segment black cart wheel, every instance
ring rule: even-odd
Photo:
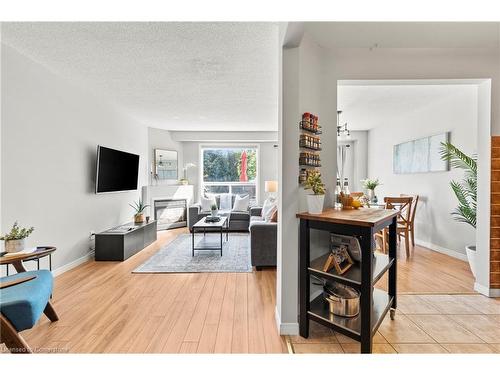
[[[390,319],[393,320],[395,319],[396,311],[395,309],[390,309]]]

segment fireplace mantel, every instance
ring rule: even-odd
[[[144,203],[151,205],[148,208],[148,215],[153,216],[154,214],[153,208],[155,200],[180,199],[185,199],[187,203],[188,207],[193,203],[194,195],[194,189],[193,185],[158,185],[154,186],[142,186],[142,199]]]

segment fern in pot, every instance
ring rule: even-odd
[[[311,171],[306,180],[305,186],[305,190],[312,190],[312,194],[307,194],[307,200],[308,212],[311,214],[318,214],[322,213],[323,209],[325,194],[325,188],[321,178],[321,174],[317,171]]]
[[[30,236],[33,231],[34,231],[34,227],[26,228],[20,228],[17,221],[16,221],[11,228],[10,232],[0,237],[0,241],[1,240],[5,241],[5,251],[10,253],[22,251],[25,247],[25,239]]]
[[[453,180],[449,183],[458,201],[458,206],[451,214],[456,221],[468,224],[476,230],[477,194],[477,156],[468,156],[452,144],[448,142],[442,142],[440,151],[442,160],[449,161],[451,168],[464,170],[464,176],[461,182]],[[476,276],[476,245],[467,245],[466,250],[467,256],[472,273]]]

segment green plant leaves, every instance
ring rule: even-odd
[[[325,193],[324,185],[321,178],[321,174],[317,171],[314,171],[310,172],[306,180],[304,188],[307,189],[305,190],[311,189],[315,195],[324,195]]]
[[[477,194],[477,160],[476,156],[468,156],[449,142],[441,143],[440,155],[441,153],[441,159],[449,161],[452,168],[465,170],[465,179],[461,182],[451,181],[450,185],[459,203],[457,207],[451,214],[456,221],[466,223],[476,228]]]
[[[364,180],[361,180],[362,183],[364,188],[368,190],[374,190],[376,187],[381,185],[381,184],[378,178],[376,179],[368,179],[368,178]]]
[[[133,208],[136,214],[142,214],[145,209],[146,208],[150,206],[148,205],[144,205],[142,199],[140,199],[136,202],[134,202],[131,204],[128,205]]]
[[[0,237],[0,240],[6,240],[4,241],[13,240],[19,240],[27,238],[33,232],[35,228],[34,227],[26,228],[20,228],[17,221],[15,221],[9,233],[6,233],[4,236]]]
[[[475,155],[471,156],[468,156],[449,142],[442,142],[441,145],[442,146],[440,151],[441,159],[449,161],[451,168],[458,169],[464,169],[467,173],[471,173],[477,175],[477,158]]]

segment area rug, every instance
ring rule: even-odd
[[[249,235],[244,233],[230,233],[228,241],[225,241],[225,235],[224,233],[223,252],[223,256],[220,256],[220,250],[206,251],[195,251],[195,255],[192,257],[192,239],[191,234],[182,234],[170,243],[163,247],[144,263],[133,271],[133,273],[189,273],[212,272],[252,272],[250,260]],[[210,246],[219,246],[220,242],[220,238],[218,234],[212,233],[205,236],[201,234],[196,234],[195,239],[195,247]]]

